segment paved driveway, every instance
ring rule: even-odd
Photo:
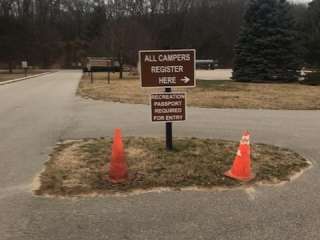
[[[115,127],[122,127],[124,135],[160,136],[165,132],[162,125],[149,123],[148,106],[108,103],[81,99],[74,96],[81,73],[74,71],[64,71],[54,74],[0,87],[0,175],[0,239],[24,240],[35,239],[113,239],[193,239],[282,239],[318,239],[320,234],[320,220],[318,216],[320,211],[320,182],[319,178],[320,140],[320,111],[275,111],[243,110],[189,109],[189,118],[187,122],[173,125],[175,136],[193,136],[239,140],[244,129],[249,129],[252,133],[254,142],[270,143],[294,149],[314,163],[313,167],[296,180],[283,186],[259,186],[252,188],[227,191],[179,192],[150,193],[128,197],[105,197],[74,199],[59,199],[36,197],[31,194],[31,184],[35,175],[40,172],[52,148],[59,139],[110,136]]]
[[[217,69],[213,70],[197,70],[196,73],[196,79],[201,80],[231,80],[232,74],[232,69]]]

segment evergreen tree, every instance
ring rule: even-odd
[[[298,79],[300,75],[300,71],[303,65],[303,53],[301,37],[302,33],[298,31],[295,25],[294,18],[291,14],[291,7],[287,0],[279,0],[277,10],[277,20],[278,30],[277,34],[272,41],[278,43],[278,49],[277,53],[274,57],[275,67],[275,76],[280,80],[288,80],[292,81]]]
[[[285,81],[290,81],[297,80],[299,75],[299,70],[301,67],[301,61],[298,35],[294,27],[294,21],[290,11],[290,6],[286,0],[250,0],[247,10],[244,17],[244,22],[240,34],[238,42],[235,49],[235,60],[234,65],[233,78],[239,81],[270,81],[274,80]]]
[[[309,5],[308,14],[307,27],[306,25],[307,33],[307,49],[308,53],[307,56],[307,60],[311,65],[320,67],[320,0],[313,0]]]

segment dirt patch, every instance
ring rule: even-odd
[[[197,88],[187,90],[188,94],[188,106],[212,108],[232,108],[255,109],[267,109],[308,110],[320,109],[320,86],[309,86],[296,83],[289,84],[245,83],[235,82],[230,80],[226,81],[197,81]],[[118,80],[118,74],[112,74],[112,80],[110,85],[106,80],[106,74],[95,73],[95,81],[92,85],[86,75],[82,78],[79,87],[78,94],[86,98],[124,103],[149,104],[149,95],[153,90],[140,88],[140,82],[136,76],[127,76],[122,80]]]
[[[148,190],[158,188],[171,188],[178,189],[189,187],[209,188],[214,187],[235,187],[244,184],[252,184],[257,182],[270,183],[278,183],[282,181],[288,181],[291,176],[309,165],[305,159],[290,150],[263,144],[252,144],[252,163],[256,178],[248,183],[240,183],[224,176],[224,172],[230,169],[238,146],[238,142],[207,139],[176,139],[174,152],[167,152],[163,146],[163,140],[154,138],[140,138],[131,137],[123,139],[126,149],[126,156],[129,168],[130,181],[119,184],[113,184],[105,180],[108,173],[108,165],[110,161],[112,139],[95,139],[62,143],[57,146],[40,177],[41,186],[34,192],[39,195],[68,196],[75,196],[87,194],[109,194],[125,192],[131,192],[135,190]]]

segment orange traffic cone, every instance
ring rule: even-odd
[[[128,167],[125,158],[124,148],[122,140],[121,131],[121,129],[115,129],[114,138],[112,148],[112,152],[111,161],[109,167],[109,180],[113,183],[120,183],[126,181],[128,178]]]
[[[242,181],[248,181],[252,180],[255,176],[252,174],[251,169],[251,159],[250,154],[251,156],[250,147],[250,134],[247,130],[241,139],[239,148],[231,170],[227,171],[224,175],[237,180]]]

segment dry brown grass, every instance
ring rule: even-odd
[[[131,76],[126,73],[124,75],[124,79],[122,80],[119,79],[119,74],[111,74],[111,80],[109,85],[106,77],[106,73],[94,73],[94,82],[95,83],[91,84],[89,76],[85,73],[80,82],[78,90],[78,94],[84,97],[93,99],[97,100],[101,100],[126,103],[147,104],[148,102],[150,90],[145,90],[140,87],[139,82],[136,76]]]
[[[223,173],[230,169],[238,146],[238,142],[204,139],[175,139],[175,150],[169,153],[165,150],[163,140],[154,138],[138,138],[131,137],[123,139],[126,149],[126,156],[129,168],[130,181],[119,184],[113,184],[106,180],[108,175],[108,165],[110,161],[112,139],[94,139],[79,141],[70,141],[59,145],[55,150],[50,160],[46,165],[45,171],[40,176],[41,184],[36,193],[40,195],[73,196],[96,193],[100,194],[124,192],[142,189],[150,189],[162,187],[170,187],[176,189],[193,186],[208,188],[218,186],[232,187],[241,185],[241,183],[225,177]],[[261,144],[252,144],[253,170],[256,174],[256,178],[247,184],[257,183],[255,182],[276,183],[288,180],[291,175],[308,166],[307,161],[297,154],[287,149]]]
[[[25,74],[23,70],[14,70],[12,74],[7,71],[0,71],[0,82],[5,81],[21,78],[25,77]],[[30,76],[40,74],[48,71],[40,70],[29,70],[27,76]]]
[[[188,105],[191,106],[213,108],[233,108],[256,109],[277,109],[300,110],[309,110],[320,109],[320,86],[314,86],[302,85],[298,83],[286,84],[246,83],[242,83],[231,81],[198,81],[196,88],[187,90],[188,94]],[[94,84],[91,84],[87,76],[83,77],[79,85],[78,94],[84,97],[93,99],[126,103],[149,104],[149,93],[156,91],[161,91],[158,89],[142,89],[137,76],[128,76],[123,80],[118,80],[118,74],[112,74],[112,80],[110,86],[105,79],[106,74],[96,73]]]

